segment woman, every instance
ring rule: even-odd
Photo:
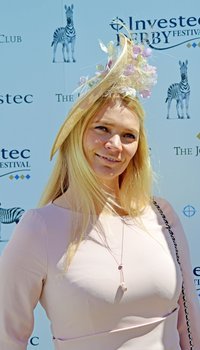
[[[106,68],[93,78],[84,82],[84,89],[87,84],[90,88],[78,101],[70,112],[56,139],[52,151],[52,156],[59,148],[59,155],[50,181],[42,199],[43,207],[26,212],[1,258],[0,269],[1,284],[0,289],[1,310],[0,315],[0,350],[25,350],[33,328],[33,311],[39,300],[51,322],[52,334],[56,350],[126,350],[200,350],[200,337],[199,333],[200,315],[198,302],[193,284],[188,247],[180,222],[170,205],[163,199],[152,200],[151,185],[152,175],[144,126],[144,114],[136,93],[148,96],[155,79],[155,70],[150,66],[146,66],[147,53],[122,36],[121,41],[122,51],[117,55],[112,45],[106,48],[102,45],[104,50],[111,53]],[[145,78],[141,84],[138,74]]]

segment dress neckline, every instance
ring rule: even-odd
[[[118,215],[113,215],[102,213],[98,215],[94,215],[95,217],[102,218],[117,219],[122,221],[126,221],[126,220],[128,221],[133,219],[133,218],[127,215],[126,217],[126,215],[122,216]],[[65,207],[60,206],[54,203],[55,202],[51,202],[47,205],[50,206],[52,206],[56,208],[60,209],[67,212],[70,212],[77,215],[82,215],[82,213],[73,211],[72,209]]]

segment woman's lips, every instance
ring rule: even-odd
[[[103,156],[96,153],[96,157],[97,156],[102,159],[104,159],[108,161],[113,163],[117,163],[121,161],[114,158],[107,156]]]

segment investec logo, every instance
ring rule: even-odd
[[[30,149],[26,148],[22,149],[9,149],[3,148],[1,149],[0,150],[0,178],[5,177],[7,177],[11,180],[22,180],[24,179],[29,180],[30,178],[31,164],[30,165],[31,154]]]
[[[194,281],[199,298],[200,296],[200,266],[198,266],[193,269],[194,277]]]
[[[29,104],[33,103],[33,95],[31,94],[13,94],[8,93],[0,95],[0,105],[3,104],[9,104],[9,105],[14,103],[15,104],[20,104],[24,103]]]
[[[111,21],[110,25],[117,33],[119,39],[119,32],[124,32],[127,36],[127,33],[124,29],[124,25],[128,28],[131,34],[133,40],[137,43],[147,42],[149,46],[154,49],[161,50],[169,49],[183,44],[187,45],[188,48],[200,46],[200,18],[195,16],[191,16],[189,17],[180,15],[179,17],[166,18],[164,17],[160,18],[140,19],[136,19],[131,16],[124,20],[124,19],[117,17]]]
[[[29,340],[30,344],[35,347],[39,345],[39,337],[37,336],[32,336]]]

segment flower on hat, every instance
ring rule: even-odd
[[[114,61],[117,57],[117,49],[113,41],[111,41],[106,45],[108,46],[104,45],[104,43],[100,40],[99,39],[99,43],[102,50],[103,51],[108,54],[108,58],[110,59],[111,57]]]
[[[85,85],[88,80],[88,75],[87,77],[83,76],[82,75],[79,79],[79,86],[83,85],[84,83]]]
[[[129,96],[133,98],[133,100],[136,96],[136,94],[137,94],[135,89],[130,87],[125,87],[120,89],[120,93],[124,94],[124,96]]]
[[[148,47],[146,49],[145,47],[142,53],[143,57],[147,57],[151,56],[152,52],[152,49]]]
[[[134,44],[134,42],[129,40],[129,44],[127,62],[124,66],[124,69],[120,72],[116,82],[115,81],[109,89],[109,92],[105,92],[105,94],[109,93],[110,94],[115,92],[134,98],[138,95],[144,98],[150,97],[152,88],[157,82],[157,76],[156,67],[149,64],[147,59],[151,56],[152,52],[151,48],[147,47],[143,45]],[[91,78],[85,77],[81,77],[79,84],[81,88],[81,93],[86,92],[90,89],[95,86],[106,77],[109,72],[112,68],[119,57],[120,53],[112,40],[106,45],[101,41],[99,41],[101,49],[105,52],[108,56],[107,64],[105,66],[101,64],[97,64],[96,69],[95,75]]]
[[[128,76],[133,74],[134,70],[134,68],[133,64],[128,64],[125,68],[123,74],[124,76]]]

